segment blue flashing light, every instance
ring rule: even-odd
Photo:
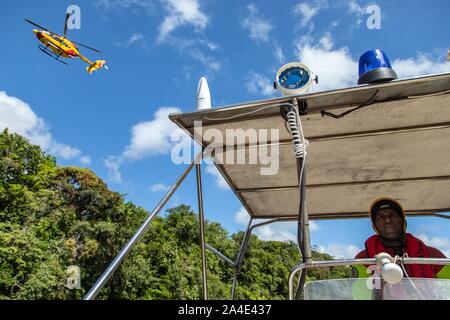
[[[388,57],[383,51],[378,49],[368,51],[361,56],[359,60],[359,77],[358,84],[364,84],[381,82],[386,81],[390,81],[398,78],[395,72],[392,68]]]

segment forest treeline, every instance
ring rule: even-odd
[[[125,201],[124,196],[108,189],[107,185],[89,169],[58,166],[54,158],[42,151],[40,147],[30,144],[24,137],[4,130],[0,135],[0,299],[81,299],[112,260],[148,215],[147,211],[131,202]],[[98,299],[199,299],[201,294],[201,267],[198,216],[189,206],[181,205],[167,210],[167,214],[154,220],[149,229],[99,295]],[[286,299],[288,294],[288,276],[290,269],[300,261],[297,245],[293,242],[263,241],[252,235],[248,252],[245,258],[236,293],[237,299]],[[213,299],[229,299],[234,272],[228,265],[208,251],[207,255],[209,296]],[[220,224],[207,221],[205,228],[207,242],[229,257],[235,260],[244,232],[230,235]],[[349,277],[350,273],[347,267],[313,270],[308,273],[308,280]],[[81,289],[66,288],[67,267],[77,265],[81,272]],[[313,251],[314,260],[332,259],[329,255]]]

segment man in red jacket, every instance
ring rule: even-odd
[[[407,225],[403,208],[396,200],[389,198],[381,198],[374,201],[369,211],[373,227],[376,233],[365,241],[365,249],[356,255],[355,259],[366,258],[372,258],[379,253],[384,252],[389,253],[393,258],[395,255],[402,256],[406,253],[409,257],[432,258],[447,258],[442,252],[435,248],[425,245],[421,240],[406,232]],[[431,265],[405,264],[405,268],[409,276],[413,278],[450,278],[450,266]],[[370,276],[367,271],[367,266],[353,266],[352,271],[353,277],[358,278],[366,278]]]

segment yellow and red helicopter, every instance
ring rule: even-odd
[[[32,29],[38,39],[43,45],[40,44],[38,47],[41,51],[60,62],[67,65],[67,63],[61,60],[60,57],[67,58],[74,58],[78,57],[89,65],[86,70],[91,74],[95,70],[102,68],[108,69],[105,60],[97,60],[92,62],[81,54],[75,44],[100,53],[101,51],[75,41],[71,41],[67,39],[67,22],[71,14],[67,12],[66,16],[64,30],[64,36],[59,35],[27,19],[24,20],[42,30]]]

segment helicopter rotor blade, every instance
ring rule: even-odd
[[[66,15],[64,29],[64,38],[66,38],[67,30],[67,24],[68,20],[71,15],[71,13],[67,12]]]
[[[99,53],[103,53],[101,51],[88,46],[75,41],[71,41],[74,43],[78,45],[94,51]]]
[[[25,19],[25,21],[45,31],[51,32],[51,31],[31,21],[27,19]]]

